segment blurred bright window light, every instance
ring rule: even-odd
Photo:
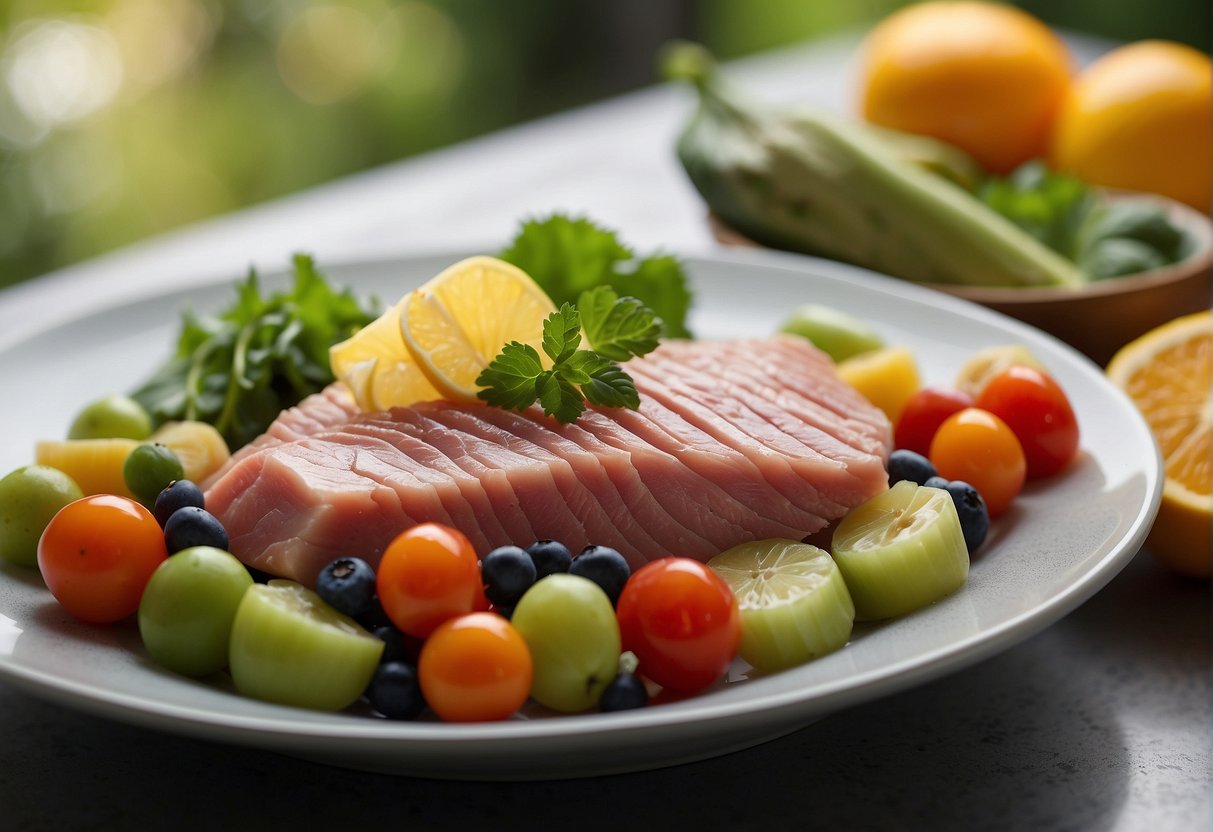
[[[29,21],[18,27],[5,51],[2,69],[4,82],[17,106],[32,123],[48,129],[79,120],[107,105],[121,88],[123,69],[119,49],[112,36],[103,29],[82,20],[61,19]]]
[[[277,62],[283,80],[296,95],[312,104],[332,104],[356,94],[382,69],[388,56],[375,20],[360,9],[334,4],[324,4],[306,8],[291,20],[284,29],[277,50]]]
[[[136,94],[177,78],[198,61],[211,45],[222,15],[222,7],[193,0],[124,0],[116,4],[106,18],[106,26],[113,34],[120,48],[129,94]]]

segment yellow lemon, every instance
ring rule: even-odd
[[[1213,312],[1207,311],[1178,318],[1143,335],[1120,350],[1106,368],[1109,379],[1127,393],[1145,417],[1159,445],[1163,458],[1166,477],[1161,505],[1146,547],[1175,570],[1192,576],[1209,578],[1213,561],[1213,373]]]
[[[440,399],[441,395],[418,368],[401,336],[399,320],[408,296],[353,336],[330,349],[330,363],[334,376],[347,385],[360,409],[364,411],[380,411],[421,401]]]
[[[517,267],[492,257],[478,256],[458,262],[405,298],[399,318],[399,330],[409,354],[424,377],[444,398],[455,401],[476,401],[479,388],[475,380],[506,344],[515,341],[532,346],[544,357],[542,351],[543,320],[557,309],[536,282]]]

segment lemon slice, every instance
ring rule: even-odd
[[[380,411],[421,401],[440,399],[441,395],[426,378],[413,359],[400,333],[400,317],[408,298],[407,294],[402,300],[350,338],[330,348],[330,365],[335,378],[345,383],[361,411]]]
[[[400,333],[411,357],[430,384],[448,400],[475,402],[479,388],[475,380],[507,343],[517,341],[534,347],[542,356],[543,320],[556,310],[551,300],[532,279],[517,267],[495,258],[479,256],[456,263],[405,298],[399,320]]]
[[[841,573],[829,554],[815,546],[788,539],[770,539],[741,544],[717,555],[707,565],[730,586],[738,600],[743,630],[738,654],[758,671],[771,672],[795,666],[844,646],[851,636],[855,608]]]
[[[1213,570],[1213,392],[1213,312],[1206,311],[1181,317],[1150,331],[1121,349],[1107,366],[1109,380],[1126,392],[1145,417],[1163,455],[1166,477],[1161,505],[1145,547],[1162,561],[1183,574],[1207,578]]]

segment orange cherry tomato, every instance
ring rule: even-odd
[[[424,638],[449,619],[469,613],[476,609],[483,591],[480,581],[479,561],[469,540],[458,530],[436,523],[424,523],[401,533],[387,547],[377,570],[377,592],[385,612],[398,629],[412,636]]]
[[[617,611],[623,650],[633,652],[639,660],[638,671],[664,688],[689,693],[701,690],[720,678],[735,657],[740,639],[740,617],[737,600],[729,586],[703,563],[688,558],[670,557],[650,562],[635,572],[627,582],[617,604]]]
[[[76,618],[93,623],[113,623],[137,612],[144,589],[152,574],[168,556],[162,530],[151,512],[134,500],[116,495],[94,495],[69,503],[53,517],[40,538],[38,549],[38,564],[48,589],[64,608]]]
[[[495,613],[476,612],[446,621],[432,633],[423,646],[418,663],[419,680],[426,703],[443,721],[466,722],[505,719],[517,711],[528,698],[532,682],[533,664],[526,642],[508,621]]]
[[[929,456],[939,475],[950,480],[961,480],[975,487],[984,499],[991,518],[1003,513],[1023,486],[1026,475],[1026,460],[1020,442],[1007,424],[997,416],[974,406],[957,412],[943,422],[932,441]]]

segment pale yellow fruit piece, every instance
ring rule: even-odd
[[[414,361],[435,388],[448,400],[477,402],[477,377],[508,343],[515,341],[532,346],[545,361],[542,351],[543,320],[556,310],[551,300],[531,278],[515,266],[492,257],[477,256],[457,263],[409,295],[399,321],[401,335]]]
[[[199,484],[224,465],[230,457],[230,452],[224,439],[217,429],[208,423],[196,421],[168,422],[154,432],[150,440],[165,445],[175,453],[182,464],[185,478]]]
[[[976,400],[994,377],[1013,366],[1025,366],[1047,373],[1046,368],[1027,347],[1017,344],[992,346],[978,351],[963,364],[957,375],[955,385],[957,389]]]
[[[1106,368],[1109,379],[1126,392],[1144,416],[1159,445],[1164,463],[1165,478],[1162,502],[1145,546],[1165,563],[1188,576],[1208,578],[1213,570],[1213,312],[1207,311],[1178,318],[1143,335],[1120,350]]]
[[[838,377],[853,387],[875,406],[884,412],[891,422],[895,424],[907,402],[922,385],[915,358],[909,350],[903,347],[889,347],[853,357],[839,363],[836,368]]]
[[[374,321],[349,338],[330,348],[330,365],[335,377],[349,388],[360,410],[367,412],[386,410],[394,406],[404,406],[421,401],[440,399],[441,395],[420,370],[404,342],[400,329],[400,318],[409,295],[405,295],[399,302]]]
[[[133,449],[142,443],[136,440],[123,438],[105,439],[51,440],[38,442],[35,447],[35,460],[37,464],[50,466],[67,474],[78,484],[85,495],[110,494],[133,497],[126,485],[123,470],[127,458]]]

